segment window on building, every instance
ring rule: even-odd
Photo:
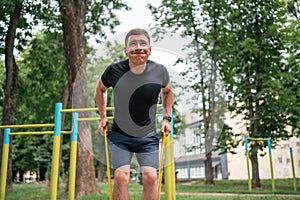
[[[178,173],[177,177],[180,179],[184,179],[188,178],[188,169],[186,168],[180,168],[176,170],[178,171]]]
[[[279,157],[278,160],[279,164],[280,163],[284,162],[282,161],[282,157]]]

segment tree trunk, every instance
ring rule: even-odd
[[[60,0],[59,2],[63,28],[64,44],[68,74],[69,96],[70,104],[72,108],[77,107],[83,108],[85,107],[89,107],[86,74],[86,65],[85,61],[86,57],[85,52],[86,45],[85,34],[85,18],[87,6],[87,1],[78,0],[80,1]],[[85,195],[92,194],[100,194],[100,190],[97,185],[94,164],[94,159],[90,151],[92,147],[91,128],[89,122],[79,122],[78,131],[79,136],[78,140],[77,159],[76,182],[76,197],[79,198]],[[79,118],[88,115],[85,113],[79,113]]]
[[[103,164],[105,159],[105,155],[103,152],[101,155],[101,159],[99,161],[98,170],[97,177],[98,181],[103,182],[105,177],[104,164]]]
[[[212,154],[213,153],[210,152],[206,153],[206,156],[204,161],[205,165],[205,173],[206,177],[205,182],[206,185],[213,185],[214,183],[213,178],[213,174],[212,159]]]
[[[46,180],[46,176],[47,168],[43,167],[45,166],[40,166],[39,169],[39,177],[38,181],[45,181]]]
[[[256,144],[252,145],[251,144],[250,156],[252,171],[252,189],[261,188],[260,178],[259,174],[259,170],[258,157],[257,157],[258,155],[257,150],[258,152],[258,148]]]
[[[13,53],[15,37],[16,35],[16,31],[22,8],[22,2],[16,2],[14,10],[10,17],[10,22],[5,40],[5,55],[6,77],[5,96],[4,101],[2,119],[2,125],[13,125],[14,123],[15,112],[16,104],[16,98],[17,88],[18,74],[19,70],[16,62],[15,61]],[[13,187],[12,182],[13,175],[12,172],[12,137],[10,137],[9,156],[8,168],[7,175],[7,186],[6,184],[7,191],[12,191]],[[1,157],[2,161],[2,152],[3,136],[1,133]]]

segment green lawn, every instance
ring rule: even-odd
[[[300,185],[296,193],[293,189],[293,181],[289,178],[284,180],[275,180],[276,190],[274,193],[271,188],[271,180],[263,180],[261,181],[263,188],[259,190],[248,191],[247,181],[239,181],[225,180],[215,181],[215,186],[207,186],[201,181],[189,184],[176,184],[176,190],[177,194],[175,199],[182,200],[256,200],[289,200],[300,199]],[[11,200],[42,200],[49,199],[49,192],[46,188],[46,184],[36,183],[30,184],[14,184],[14,192],[6,192],[6,199]],[[99,183],[99,186],[102,193],[101,196],[92,195],[82,198],[82,200],[104,200],[109,199],[108,189],[106,183]],[[137,183],[131,183],[130,188],[131,200],[140,200],[141,194],[142,186]],[[61,185],[56,199],[63,200],[68,199],[68,195],[61,193],[65,185]],[[164,200],[164,194],[162,194],[162,200]],[[259,196],[247,196],[255,194]],[[298,178],[298,184],[299,186],[300,181]],[[164,192],[164,188],[162,188],[162,192]],[[210,193],[218,193],[215,195]],[[286,196],[278,196],[280,195],[288,195]],[[298,195],[297,197],[290,195]],[[199,193],[205,193],[200,195]]]

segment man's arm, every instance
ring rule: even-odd
[[[170,116],[171,111],[173,102],[173,98],[171,82],[169,82],[167,86],[163,88],[162,89],[162,102],[164,110],[164,115],[166,116]],[[162,132],[166,132],[167,136],[171,131],[171,129],[170,124],[168,120],[163,120],[162,125]]]
[[[100,116],[101,120],[98,128],[103,134],[103,129],[106,127],[108,122],[106,114],[107,96],[107,87],[105,87],[100,78],[97,84],[95,94],[95,100],[98,107],[98,109]]]

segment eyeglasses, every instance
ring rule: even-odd
[[[131,48],[140,48],[138,47],[142,48],[146,48],[150,46],[147,41],[141,40],[143,41],[133,41],[129,42],[128,47]]]

